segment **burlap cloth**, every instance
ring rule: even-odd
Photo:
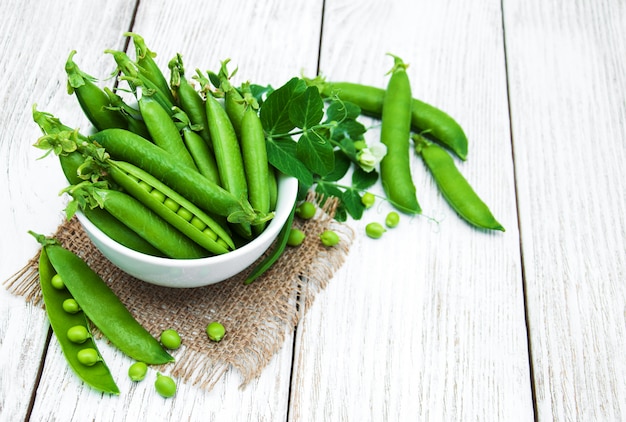
[[[174,328],[181,336],[183,345],[172,353],[176,361],[158,369],[186,382],[210,390],[225,372],[233,367],[242,374],[242,387],[260,375],[275,353],[281,349],[288,333],[293,330],[320,290],[325,288],[332,275],[342,264],[353,239],[352,229],[332,219],[337,201],[329,200],[320,204],[318,199],[309,195],[309,200],[318,200],[320,209],[313,219],[304,221],[296,218],[294,224],[308,235],[300,247],[288,247],[271,269],[250,285],[244,285],[243,280],[254,265],[242,273],[220,283],[200,288],[178,289],[162,287],[143,282],[128,275],[113,265],[95,248],[76,219],[65,222],[59,226],[55,236],[65,247],[81,256],[109,285],[139,322],[157,338],[163,329]],[[24,268],[4,283],[8,291],[43,307],[39,284],[37,268],[38,253]],[[208,340],[205,330],[207,323],[218,320],[225,326],[227,333],[223,340],[217,344]],[[323,246],[317,237],[325,228],[331,228],[340,235],[341,241],[336,247],[328,248]]]

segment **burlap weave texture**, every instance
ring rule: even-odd
[[[254,265],[242,273],[222,282],[205,287],[185,289],[168,288],[145,283],[130,276],[113,265],[95,248],[76,219],[63,223],[54,235],[65,247],[81,256],[109,285],[138,321],[157,338],[162,330],[170,328],[178,330],[184,345],[172,353],[176,361],[162,369],[187,382],[210,390],[225,372],[231,368],[240,372],[243,386],[257,377],[283,345],[286,335],[297,325],[300,318],[313,301],[317,292],[326,287],[334,272],[341,266],[352,242],[353,234],[350,228],[332,219],[337,201],[324,201],[314,219],[304,221],[296,219],[294,225],[304,231],[307,236],[303,244],[297,248],[288,247],[271,269],[250,285],[243,285],[244,278]],[[37,255],[17,274],[4,283],[9,291],[43,307],[38,282]],[[221,342],[215,343],[208,340],[204,329],[210,321],[220,321],[228,332]],[[328,248],[321,245],[317,236],[328,227],[340,234],[341,241],[336,247]]]

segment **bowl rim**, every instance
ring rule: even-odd
[[[218,264],[228,261],[235,260],[239,257],[244,255],[257,244],[262,243],[277,235],[285,222],[291,210],[291,206],[280,206],[285,202],[292,204],[296,202],[298,190],[298,182],[296,178],[278,173],[278,197],[274,216],[263,232],[242,246],[224,254],[192,259],[181,259],[153,256],[136,251],[112,239],[91,222],[79,209],[75,214],[87,233],[94,236],[108,248],[112,249],[129,258],[151,265],[164,266],[176,268],[192,268],[201,267],[211,264]],[[288,196],[280,195],[281,191],[286,192]]]

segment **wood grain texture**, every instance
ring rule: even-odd
[[[578,2],[505,1],[504,7],[513,135],[529,320],[538,416],[546,420],[623,420],[626,416],[626,368],[624,361],[626,330],[625,318],[626,228],[623,211],[625,207],[626,111],[626,9],[623,3],[614,1]]]
[[[424,217],[403,217],[400,225],[375,241],[364,236],[364,225],[371,221],[382,221],[390,208],[382,203],[367,212],[362,220],[354,224],[358,236],[346,263],[314,305],[297,332],[290,417],[294,420],[527,420],[534,416],[529,372],[509,128],[500,2],[358,2],[326,1],[320,71],[330,80],[347,80],[385,87],[392,60],[384,54],[391,51],[410,63],[408,70],[414,96],[448,111],[466,130],[471,143],[467,161],[457,165],[508,230],[503,235],[476,231],[458,218],[441,197],[418,156],[412,156],[412,171]],[[377,127],[368,132],[368,141],[379,142]]]
[[[63,199],[57,194],[65,184],[56,159],[36,160],[43,154],[31,146],[41,134],[32,120],[30,110],[35,102],[41,110],[54,111],[61,119],[73,120],[77,126],[84,126],[85,122],[76,106],[75,100],[65,93],[64,63],[72,47],[79,50],[76,60],[94,70],[108,73],[113,69],[104,67],[100,58],[103,44],[118,41],[115,37],[123,30],[132,10],[132,3],[118,1],[77,4],[66,2],[9,1],[0,3],[0,13],[3,17],[0,43],[3,53],[0,58],[3,86],[0,141],[0,156],[2,172],[0,187],[0,218],[2,222],[3,239],[0,243],[0,279],[5,280],[28,262],[37,250],[37,243],[26,232],[30,230],[46,234],[52,233],[62,218]],[[34,389],[48,331],[47,319],[41,309],[25,304],[23,299],[11,296],[2,288],[0,294],[0,399],[0,420],[24,420]],[[75,383],[75,377],[71,374],[64,381]]]

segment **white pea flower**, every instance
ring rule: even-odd
[[[375,168],[385,155],[387,151],[386,145],[382,144],[375,144],[360,150],[357,155],[357,159],[360,166],[365,172],[370,172],[375,169]]]

